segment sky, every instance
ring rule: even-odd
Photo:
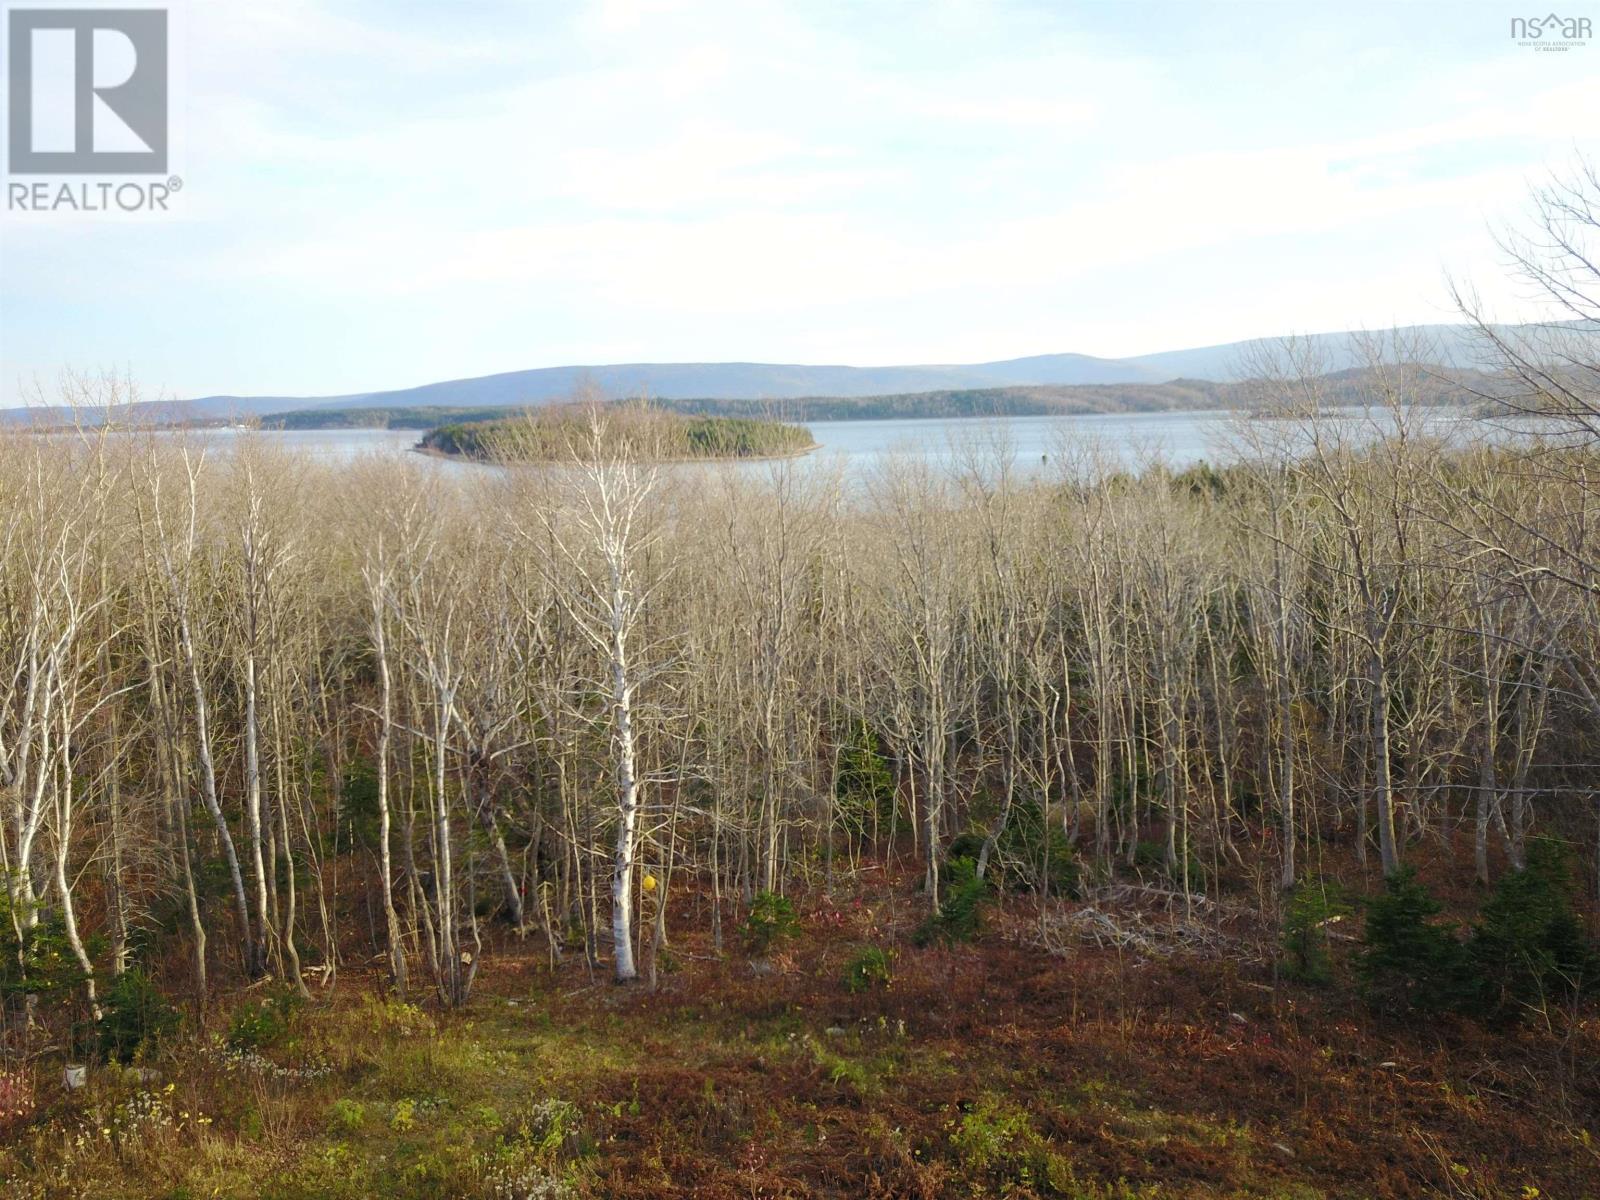
[[[869,364],[976,361],[1070,351],[1113,357],[1269,335],[1452,320],[1447,278],[1469,280],[1504,319],[1536,315],[1507,274],[1494,235],[1526,216],[1529,187],[1600,150],[1600,39],[1566,53],[1535,53],[1508,34],[1515,3],[1099,3],[594,0],[590,3],[405,0],[191,0],[178,13],[180,211],[134,220],[0,216],[0,405],[50,397],[64,370],[118,371],[153,396],[342,394],[563,363],[726,360]]]

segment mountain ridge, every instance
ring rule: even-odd
[[[1003,387],[1162,384],[1182,379],[1220,383],[1239,379],[1251,357],[1283,339],[1259,338],[1118,358],[1063,352],[967,364],[920,364],[861,367],[842,364],[803,364],[744,361],[689,363],[630,363],[550,366],[438,381],[406,388],[316,396],[216,394],[189,399],[152,401],[133,406],[132,417],[152,423],[251,418],[290,411],[355,408],[535,406],[567,398],[586,386],[611,399],[645,396],[662,400],[771,401],[800,398],[890,396]],[[1467,325],[1410,326],[1382,336],[1428,345],[1429,361],[1462,366],[1476,357],[1477,333]],[[1343,331],[1297,337],[1321,357],[1329,371],[1360,365],[1365,332]],[[0,422],[12,424],[57,424],[75,417],[73,410],[60,406],[0,409]]]

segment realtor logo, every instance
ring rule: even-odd
[[[156,9],[37,9],[11,9],[8,14],[8,164],[11,175],[85,175],[164,174],[168,168],[169,132],[168,12]]]

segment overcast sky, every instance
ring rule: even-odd
[[[1600,140],[1600,41],[1564,54],[1534,53],[1508,36],[1513,4],[886,3],[614,2],[203,0],[188,7],[183,215],[139,222],[0,220],[0,404],[69,367],[125,369],[151,394],[335,394],[544,365],[625,361],[963,362],[1062,351],[1114,356],[1277,334],[1450,320],[1445,272],[1470,276],[1506,317],[1519,315],[1517,293],[1503,282],[1490,228],[1520,215],[1528,186]]]

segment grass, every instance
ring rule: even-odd
[[[431,1197],[1065,1196],[1086,1198],[1563,1197],[1594,1194],[1600,1024],[1589,1016],[1558,1032],[1495,1033],[1465,1023],[1402,1028],[1366,1016],[1335,990],[1273,985],[1231,964],[1142,962],[1090,951],[1066,960],[1034,956],[1013,944],[1003,919],[976,946],[910,946],[919,906],[907,898],[873,897],[844,928],[817,920],[821,896],[798,901],[802,925],[778,974],[756,976],[742,957],[717,961],[691,937],[678,946],[685,964],[657,993],[590,983],[580,964],[547,973],[535,948],[496,954],[468,1011],[451,1015],[381,997],[375,978],[297,1011],[273,1040],[246,1052],[194,1038],[157,1057],[158,1082],[104,1069],[78,1094],[36,1081],[43,1108],[0,1133],[0,1197],[254,1198]],[[851,992],[840,968],[857,946],[887,934],[896,960],[894,987]],[[232,1014],[216,1013],[212,1025],[225,1035]]]

